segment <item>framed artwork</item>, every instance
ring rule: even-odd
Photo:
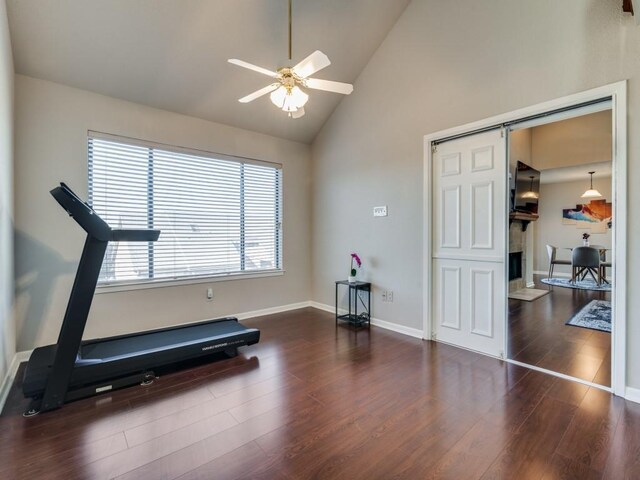
[[[578,204],[575,209],[563,209],[562,214],[562,223],[565,225],[574,225],[579,229],[587,229],[596,234],[604,234],[612,224],[612,203],[605,200],[607,199],[592,200],[589,204]]]

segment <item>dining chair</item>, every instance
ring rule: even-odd
[[[609,284],[606,273],[607,273],[606,268],[612,268],[612,262],[606,260],[606,255],[607,251],[604,248],[600,250],[600,264],[599,275],[602,282]]]
[[[601,259],[599,250],[592,247],[580,246],[582,247],[577,247],[572,250],[572,259],[571,263],[572,267],[572,283],[576,283],[581,274],[583,280],[589,273],[598,285],[601,285]],[[593,272],[596,272],[598,276],[597,279]]]
[[[554,246],[547,244],[546,247],[549,259],[549,278],[552,278],[554,270],[555,265],[570,265],[573,263],[569,260],[563,260],[557,259],[557,252],[558,248]]]

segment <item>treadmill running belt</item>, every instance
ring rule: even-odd
[[[81,347],[80,357],[85,360],[101,360],[116,357],[138,355],[149,351],[166,348],[170,346],[193,343],[202,343],[219,337],[241,333],[247,329],[234,320],[225,320],[167,330],[118,338],[108,341],[100,341],[86,344]]]

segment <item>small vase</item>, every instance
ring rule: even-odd
[[[352,275],[348,276],[348,282],[350,283],[354,283],[358,280],[356,280],[356,276],[350,276]]]
[[[583,246],[588,247],[589,245],[589,240],[585,240],[587,239],[583,240]]]

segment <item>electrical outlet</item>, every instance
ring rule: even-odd
[[[387,290],[387,301],[391,303],[393,302],[393,291],[389,290],[388,292]]]
[[[384,289],[381,293],[381,297],[383,302],[387,302],[387,291],[385,290]]]
[[[206,297],[208,301],[212,301],[213,299],[213,290],[212,288],[208,288],[206,293]]]
[[[373,207],[373,216],[376,217],[382,217],[387,216],[387,206],[385,205],[386,206],[381,206]]]

